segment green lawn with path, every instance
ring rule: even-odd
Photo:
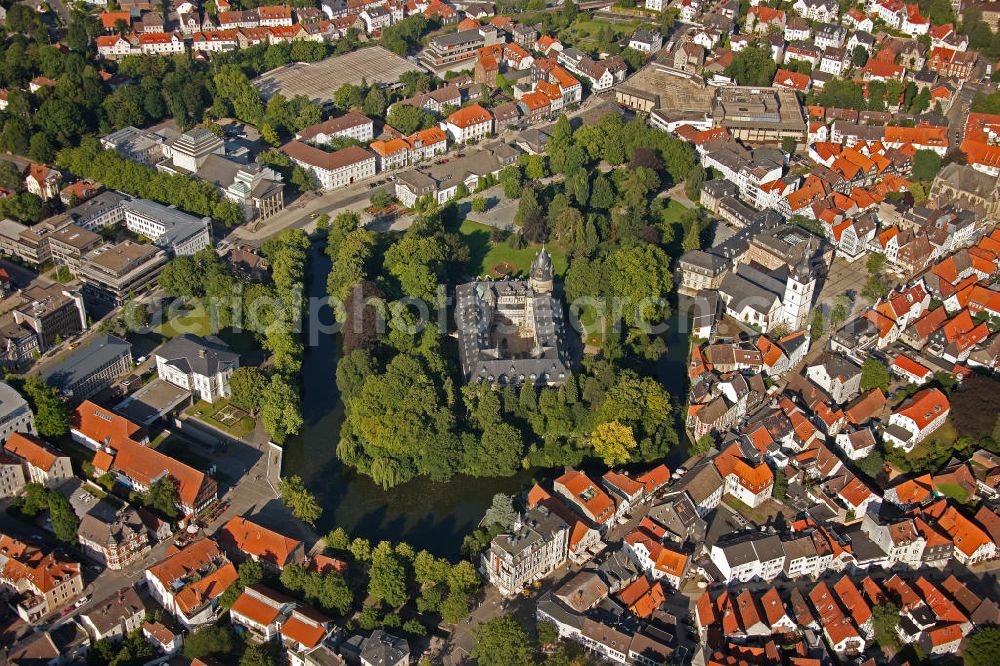
[[[499,264],[510,263],[516,270],[526,275],[541,246],[537,244],[530,244],[522,249],[516,249],[509,246],[504,242],[497,244],[491,242],[493,227],[465,219],[458,229],[470,249],[470,259],[469,270],[476,275],[494,275],[493,268]],[[568,267],[566,257],[558,247],[547,244],[546,249],[552,257],[554,271],[556,276],[562,276]]]
[[[215,417],[228,406],[229,402],[224,400],[214,403],[200,400],[185,410],[184,413],[238,438],[242,438],[252,433],[256,425],[255,419],[243,412],[244,416],[232,424],[227,424]]]

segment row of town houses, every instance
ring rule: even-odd
[[[186,1],[177,6],[167,17],[152,8],[125,8],[104,11],[99,17],[106,34],[97,38],[98,54],[105,58],[118,59],[130,55],[144,54],[167,55],[184,52],[189,48],[194,52],[207,53],[245,48],[261,43],[270,44],[303,40],[320,41],[334,41],[344,36],[348,30],[355,29],[376,37],[385,28],[401,21],[407,16],[419,14],[448,23],[459,21],[459,12],[452,7],[437,0],[429,2],[400,2],[375,0],[356,2],[325,2],[322,7],[294,7],[286,5],[263,6],[241,10],[218,7],[215,14],[200,11],[196,5]]]
[[[779,650],[796,655],[797,663],[822,663],[822,657],[857,658],[876,640],[875,609],[891,602],[900,610],[895,636],[903,644],[918,644],[926,654],[934,656],[957,653],[963,639],[976,628],[996,623],[1000,610],[994,600],[978,595],[953,575],[936,584],[923,575],[895,574],[887,578],[844,574],[812,585],[783,590],[771,586],[761,593],[746,589],[703,593],[696,604],[696,627],[711,656],[708,663],[725,664],[726,655],[762,653],[778,659]],[[824,641],[832,655],[824,652]]]

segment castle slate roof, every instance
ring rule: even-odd
[[[157,356],[165,359],[168,364],[187,374],[191,373],[203,376],[213,376],[222,370],[238,362],[239,354],[232,352],[222,340],[213,336],[202,337],[191,334],[183,334],[172,339],[156,352]]]

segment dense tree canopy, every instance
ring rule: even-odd
[[[296,518],[309,525],[314,525],[322,513],[322,510],[313,494],[307,489],[298,475],[281,477],[278,488],[283,502],[291,511]]]
[[[475,643],[471,654],[483,666],[507,666],[511,664],[530,664],[533,648],[531,637],[515,617],[506,615],[493,618],[475,629]]]
[[[989,666],[996,663],[997,654],[1000,653],[1000,628],[994,627],[984,627],[975,632],[966,640],[962,655],[965,666]]]
[[[777,67],[769,49],[761,46],[750,46],[743,49],[736,54],[732,62],[725,70],[725,74],[735,80],[737,84],[745,86],[768,86],[772,83]]]
[[[39,435],[44,438],[56,438],[65,436],[69,433],[70,425],[70,409],[60,396],[58,390],[48,385],[42,380],[36,376],[26,377],[22,385],[22,392],[35,415],[35,426]]]

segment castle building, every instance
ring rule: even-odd
[[[463,374],[467,383],[486,382],[493,384],[522,384],[529,381],[537,385],[561,386],[570,374],[570,359],[566,344],[562,303],[552,294],[554,283],[551,256],[543,248],[535,258],[527,280],[476,281],[457,286],[456,292],[456,320],[458,328],[460,357]]]

